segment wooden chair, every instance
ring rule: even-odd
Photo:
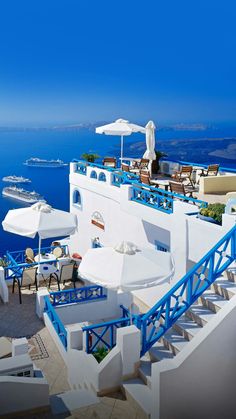
[[[15,288],[15,284],[19,285],[18,286],[19,294],[19,298],[20,304],[22,304],[22,300],[21,289],[24,287],[28,287],[29,290],[33,284],[36,287],[36,291],[38,291],[37,275],[37,271],[38,267],[31,267],[29,268],[24,268],[21,277],[14,277],[12,287],[12,293],[14,293]]]
[[[214,165],[209,165],[207,169],[206,170],[202,170],[202,174],[201,172],[200,177],[203,176],[217,176],[219,169],[219,165],[217,164],[212,164]]]
[[[149,159],[146,159],[142,158],[139,165],[139,170],[143,170],[144,169],[148,170],[149,163]]]
[[[144,173],[142,170],[140,173],[140,181],[142,184],[154,187],[159,187],[159,185],[155,182],[156,183],[152,183],[152,180],[151,180],[149,172]]]
[[[35,261],[34,259],[35,255],[34,257],[34,253],[33,249],[29,248],[26,248],[25,253],[25,262],[28,263],[34,263]]]
[[[193,196],[193,192],[196,190],[194,188],[190,188],[184,185],[183,183],[179,182],[171,182],[169,183],[170,191],[173,193],[175,193],[186,196],[186,197],[188,196],[194,198]]]
[[[116,168],[116,164],[117,164],[116,158],[112,157],[105,157],[103,160],[102,164],[104,165],[102,166],[113,167],[111,168]]]
[[[192,180],[192,175],[193,167],[191,166],[182,166],[181,170],[176,172],[172,175],[172,178],[179,182],[183,182],[186,180],[188,180],[190,185],[193,187],[194,186]]]
[[[124,163],[122,163],[121,166],[121,170],[125,172],[130,172],[130,166],[128,164]]]

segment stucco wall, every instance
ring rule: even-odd
[[[200,178],[199,191],[201,193],[223,193],[232,192],[236,191],[236,175],[232,175],[228,174],[229,175],[214,176],[202,177]]]

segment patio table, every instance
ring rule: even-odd
[[[168,180],[158,179],[151,179],[150,182],[151,180],[151,184],[157,185],[164,186],[165,191],[168,191],[169,187],[169,182]]]

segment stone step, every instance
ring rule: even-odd
[[[90,390],[80,389],[82,390],[72,390],[59,394],[51,395],[50,398],[51,412],[52,410],[53,415],[69,414],[78,409],[84,407],[91,406],[89,405],[99,404],[100,402],[99,398],[95,394],[95,393]]]
[[[167,349],[162,343],[158,342],[157,342],[150,348],[149,353],[149,355],[152,362],[158,362],[162,360],[163,359],[171,359],[174,357],[173,352]]]
[[[141,360],[140,365],[140,366],[138,369],[138,374],[139,376],[148,387],[151,388],[151,366],[152,362],[147,360]]]
[[[215,281],[211,286],[211,289],[215,291],[214,292],[222,296],[226,299],[229,299],[233,297],[236,293],[236,284],[233,282],[227,280],[223,277],[221,277]]]
[[[187,316],[198,324],[198,325],[203,326],[209,322],[215,315],[216,314],[207,308],[201,305],[193,304],[191,307],[186,313]]]
[[[183,316],[179,318],[173,326],[174,329],[178,331],[178,333],[183,335],[185,339],[190,340],[202,329],[202,326],[201,326],[187,316],[183,315]]]
[[[135,378],[128,381],[123,382],[122,385],[122,389],[128,401],[132,404],[134,408],[140,410],[140,411],[146,418],[150,418],[150,413],[151,413],[150,409],[152,404],[151,391],[145,383],[139,378]]]
[[[202,305],[208,308],[212,311],[214,312],[218,312],[227,302],[228,300],[211,290],[208,290],[204,292],[200,298]]]
[[[188,342],[182,335],[178,333],[175,329],[172,328],[166,332],[163,337],[163,342],[167,349],[171,350],[175,356],[176,355],[185,347],[185,346]]]

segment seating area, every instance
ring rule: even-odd
[[[43,248],[42,247],[40,257],[37,249],[28,248],[24,251],[14,252],[7,252],[6,257],[8,263],[4,270],[7,283],[12,283],[12,293],[15,293],[16,289],[18,290],[20,304],[22,304],[22,291],[26,290],[35,290],[35,292],[42,286],[51,289],[57,287],[58,291],[67,284],[70,286],[76,287],[80,285],[77,273],[77,267],[81,259],[76,255],[69,256],[67,246],[62,246],[58,245],[47,248]]]

